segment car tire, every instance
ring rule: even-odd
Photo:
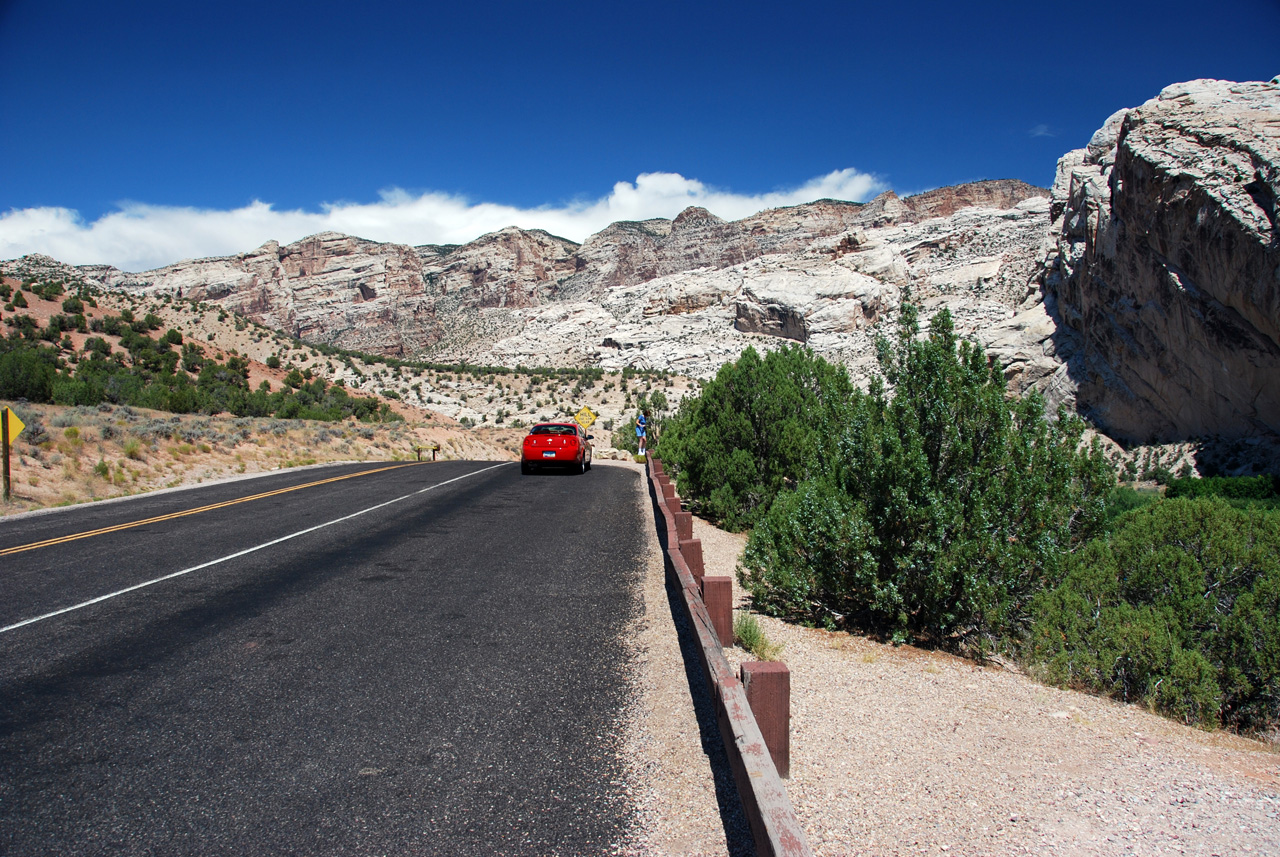
[[[592,465],[592,460],[589,456],[585,462],[585,469],[589,471]]]
[[[583,459],[576,462],[573,468],[573,472],[578,475],[584,474],[586,467]]]

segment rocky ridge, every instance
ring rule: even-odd
[[[460,246],[406,247],[326,232],[283,247],[274,242],[237,256],[187,261],[137,275],[91,265],[76,272],[103,286],[212,302],[300,338],[386,355],[486,363],[653,368],[705,376],[753,342],[764,349],[792,339],[859,368],[868,361],[874,326],[897,311],[905,287],[921,300],[950,305],[967,333],[1008,317],[1025,298],[1039,262],[1036,255],[1048,220],[1048,192],[1017,181],[989,181],[900,198],[890,191],[865,204],[824,200],[727,222],[700,208],[689,208],[674,219],[614,223],[580,245],[539,231],[508,228]],[[7,265],[31,269],[37,261],[29,257]]]

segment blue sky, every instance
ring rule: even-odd
[[[1172,2],[978,3],[941,5],[904,0],[888,3],[535,3],[240,2],[0,0],[0,259],[38,250],[75,263],[103,261],[136,270],[188,257],[246,251],[269,239],[289,241],[330,226],[379,240],[419,243],[464,241],[507,224],[545,228],[579,241],[614,218],[673,215],[692,202],[730,219],[759,208],[823,196],[865,199],[886,188],[904,194],[983,178],[1016,178],[1047,186],[1059,155],[1082,144],[1117,109],[1139,105],[1170,83],[1203,77],[1258,81],[1280,74],[1280,0],[1223,0],[1215,4]]]

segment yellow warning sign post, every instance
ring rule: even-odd
[[[3,458],[3,498],[6,503],[11,500],[10,447],[24,429],[25,425],[10,408],[6,407],[0,413],[0,440],[2,440],[2,449],[0,453]]]
[[[575,416],[575,420],[581,425],[584,430],[589,429],[596,419],[597,415],[587,407],[583,406]]]

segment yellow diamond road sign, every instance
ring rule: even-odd
[[[576,421],[582,426],[584,430],[589,428],[593,424],[596,419],[596,414],[587,407],[585,405],[575,416]]]
[[[25,425],[17,416],[13,411],[6,407],[0,413],[0,419],[4,420],[8,429],[8,439],[12,443],[24,429]]]

